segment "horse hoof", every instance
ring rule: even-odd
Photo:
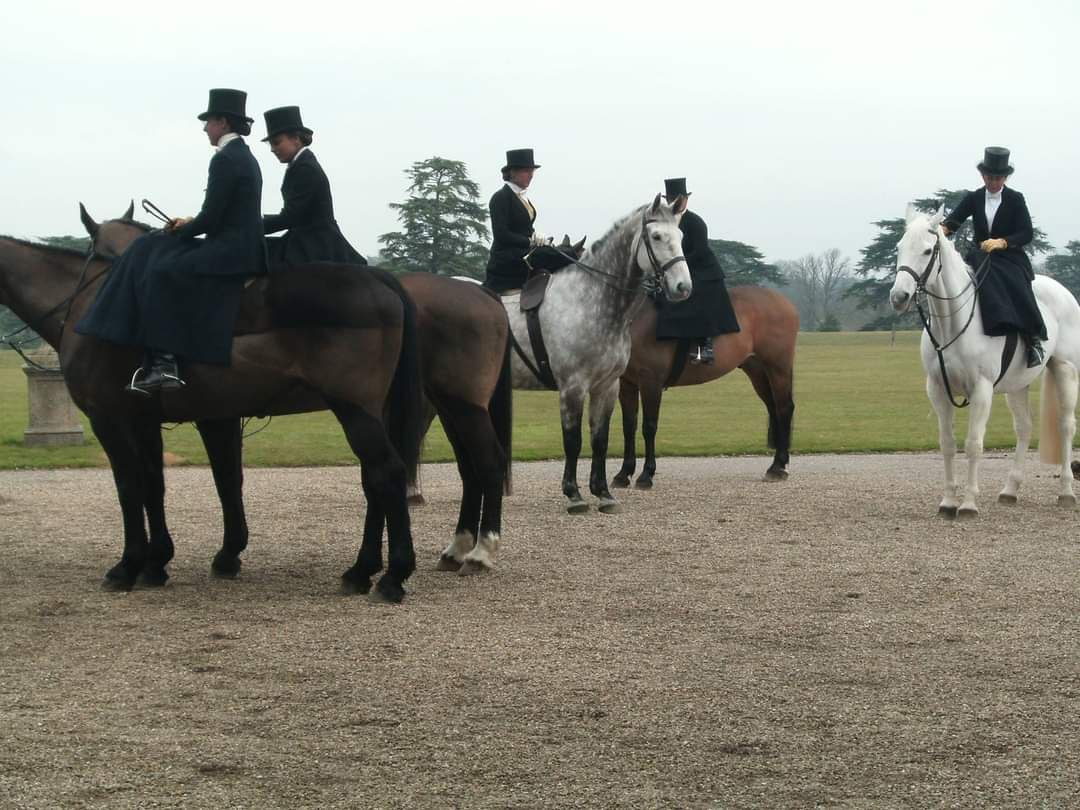
[[[589,504],[585,501],[579,498],[580,499],[569,501],[566,508],[568,514],[581,514],[586,513],[589,509]]]
[[[353,569],[349,569],[341,576],[342,592],[347,595],[367,594],[371,589],[371,578]]]
[[[459,571],[462,567],[462,562],[458,561],[452,557],[445,555],[441,555],[436,566],[436,570],[446,572],[452,572]]]
[[[619,503],[613,499],[600,499],[598,505],[598,511],[605,514],[614,514],[621,511],[621,507]]]
[[[476,560],[465,560],[460,566],[458,573],[461,576],[467,576],[485,573],[490,569]]]
[[[123,579],[110,578],[106,576],[101,585],[102,590],[113,592],[128,592],[132,590],[134,585],[134,581]]]
[[[1072,508],[1076,507],[1077,503],[1076,495],[1059,495],[1057,501],[1058,507]]]
[[[653,479],[647,478],[639,477],[635,483],[635,488],[639,490],[650,490],[653,486]]]
[[[137,585],[146,588],[160,588],[165,586],[169,578],[168,574],[163,568],[155,571],[143,570],[138,576],[136,580]]]
[[[239,557],[219,552],[214,558],[212,562],[211,569],[212,576],[222,579],[235,579],[239,574],[241,567],[241,561]]]
[[[380,602],[394,604],[401,604],[405,595],[405,591],[402,585],[391,579],[388,575],[383,575],[379,580],[375,587],[368,595],[369,600],[373,602]]]
[[[1018,500],[1016,495],[1001,493],[998,497],[998,504],[1013,506],[1017,504]]]
[[[957,517],[962,520],[967,520],[977,518],[979,513],[977,508],[967,507],[962,507],[957,512]]]
[[[630,483],[629,477],[619,472],[612,480],[611,485],[616,488],[624,489],[629,487]]]
[[[765,474],[763,480],[766,482],[776,482],[788,480],[788,472],[781,468],[770,468]]]
[[[957,518],[957,507],[953,506],[946,506],[939,506],[938,515],[943,518],[951,520]]]

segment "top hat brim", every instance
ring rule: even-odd
[[[687,197],[691,196],[692,192],[687,191],[674,196],[674,198],[681,196]],[[673,198],[666,194],[662,195],[664,200],[670,202]]]
[[[268,142],[277,135],[290,132],[295,132],[302,133],[308,136],[312,136],[314,131],[306,127],[288,126],[290,127],[282,127],[268,133],[268,135],[262,139],[262,142]]]
[[[530,163],[532,164],[507,164],[500,170],[504,172],[514,169],[536,169],[541,168],[540,164]]]
[[[1004,170],[996,167],[990,167],[985,162],[981,162],[977,165],[977,169],[982,173],[993,176],[1010,176],[1014,171],[1014,167],[1010,165],[1007,165]]]
[[[197,119],[205,122],[211,117],[231,117],[241,118],[249,125],[254,124],[254,119],[239,115],[235,113],[224,112],[206,111],[198,115]]]

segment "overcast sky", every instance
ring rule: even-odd
[[[540,164],[530,195],[539,211],[539,231],[599,237],[615,219],[660,191],[664,177],[685,175],[712,237],[748,242],[776,261],[836,247],[854,259],[876,232],[871,221],[902,215],[907,202],[941,188],[974,187],[984,145],[1009,146],[1016,172],[1009,184],[1025,193],[1034,218],[1057,248],[1080,236],[1080,68],[1077,3],[1060,0],[966,4],[932,2],[609,2],[392,2],[375,4],[195,2],[66,3],[38,0],[5,7],[0,72],[4,77],[5,137],[0,138],[0,232],[27,237],[81,233],[76,203],[83,201],[98,219],[120,215],[131,199],[150,198],[172,215],[192,215],[200,208],[210,150],[196,115],[205,109],[209,87],[246,89],[249,115],[257,120],[250,141],[263,169],[265,211],[279,210],[282,169],[263,143],[263,110],[296,103],[315,134],[314,150],[331,178],[338,220],[350,241],[365,254],[376,252],[378,235],[399,226],[387,204],[405,198],[405,167],[434,155],[464,161],[486,200],[498,187],[506,148],[533,147]]]

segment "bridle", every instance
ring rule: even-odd
[[[55,371],[59,369],[43,366],[26,355],[21,347],[25,344],[13,342],[13,338],[25,331],[37,332],[39,327],[49,318],[64,309],[64,314],[60,321],[60,342],[62,342],[63,332],[75,299],[86,289],[111,269],[111,263],[87,281],[86,275],[90,265],[94,259],[106,259],[110,258],[98,254],[91,243],[79,275],[75,290],[63,300],[43,314],[10,333],[0,337],[0,341],[10,347],[30,366],[43,371]]]
[[[954,296],[941,296],[931,292],[927,288],[936,261],[939,276],[943,266],[943,261],[940,256],[940,245],[941,235],[937,234],[932,252],[926,267],[921,275],[905,264],[899,267],[897,273],[908,273],[915,281],[916,286],[913,296],[918,314],[928,337],[937,355],[946,392],[952,405],[958,409],[966,407],[971,403],[967,397],[958,403],[952,391],[944,359],[944,351],[951,346],[964,335],[972,322],[978,305],[978,293],[985,275],[984,271],[992,254],[988,253],[974,273],[969,273],[969,283]],[[923,301],[929,298],[949,302],[958,300],[970,289],[971,310],[964,325],[954,337],[945,344],[940,343],[931,330],[929,315]],[[964,306],[967,302],[961,302],[959,306]],[[948,314],[959,311],[959,308]]]
[[[642,211],[641,228],[638,237],[640,242],[644,244],[652,273],[643,277],[640,287],[628,287],[605,280],[605,278],[620,280],[619,276],[581,262],[578,258],[555,247],[556,251],[573,264],[598,277],[599,282],[612,289],[626,293],[636,293],[640,288],[652,298],[660,294],[666,295],[666,288],[663,282],[664,277],[669,269],[680,262],[686,262],[685,257],[680,254],[663,263],[657,257],[649,240],[647,226],[659,221],[647,218],[648,206]],[[641,246],[640,243],[634,252],[635,262]],[[526,264],[531,251],[525,258]]]

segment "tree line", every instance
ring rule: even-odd
[[[913,313],[900,315],[893,312],[886,301],[896,270],[896,248],[905,228],[903,216],[872,222],[878,231],[855,263],[835,248],[769,264],[757,247],[734,240],[710,239],[709,244],[718,257],[729,286],[748,284],[781,288],[798,307],[804,331],[838,331],[842,329],[883,330],[918,327]],[[480,198],[478,184],[470,178],[465,163],[436,156],[413,164],[404,171],[409,180],[405,201],[389,205],[397,214],[401,229],[379,235],[380,252],[375,262],[394,272],[422,272],[484,278],[490,236],[487,211]],[[1027,249],[1038,272],[1055,278],[1080,299],[1080,240],[1070,241],[1057,253],[1037,226],[1034,239]],[[933,213],[942,205],[953,209],[966,191],[941,189],[931,195],[912,202],[923,213]],[[89,246],[85,237],[62,236],[43,238],[43,243],[84,250]],[[22,325],[10,311],[0,306],[0,335],[7,334]],[[952,237],[962,254],[970,247],[973,232],[969,221]]]

